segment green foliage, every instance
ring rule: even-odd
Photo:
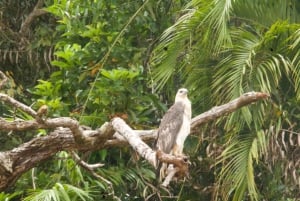
[[[51,116],[60,116],[64,114],[68,111],[67,104],[62,101],[61,100],[61,92],[62,82],[58,81],[54,84],[51,82],[42,80],[38,80],[39,84],[35,86],[34,91],[33,89],[32,93],[39,96],[40,97],[37,101],[36,108],[38,108],[42,106],[42,105],[46,105],[49,107]]]
[[[1,192],[0,195],[0,201],[9,201],[13,200],[21,194],[21,192],[16,192],[8,194],[8,193]]]
[[[193,113],[198,114],[216,105],[223,104],[249,91],[260,91],[270,93],[271,101],[257,103],[239,110],[200,129],[199,136],[191,136],[187,139],[185,152],[190,156],[192,163],[189,179],[172,185],[176,200],[294,200],[298,192],[294,180],[294,174],[299,175],[299,167],[295,161],[299,150],[295,145],[294,133],[298,132],[300,87],[300,59],[299,2],[294,0],[285,1],[211,0],[176,1],[112,1],[50,0],[45,3],[49,14],[32,24],[30,32],[27,36],[28,44],[21,43],[17,33],[23,19],[35,5],[36,1],[8,2],[1,2],[0,7],[10,9],[1,16],[5,28],[0,30],[0,47],[6,73],[27,84],[24,88],[31,93],[26,97],[22,97],[36,109],[45,104],[50,108],[49,116],[69,116],[78,119],[81,123],[95,128],[115,116],[122,116],[133,128],[140,129],[156,126],[167,107],[160,101],[167,101],[179,87],[184,86],[189,89],[193,105]],[[153,170],[145,161],[135,161],[133,153],[128,147],[113,149],[105,149],[91,153],[78,153],[89,163],[104,163],[105,167],[95,171],[103,179],[96,179],[77,165],[66,152],[59,152],[55,157],[22,176],[16,185],[14,194],[0,194],[0,199],[5,200],[17,199],[24,196],[26,200],[113,200],[113,195],[123,200],[143,200],[156,189],[151,185],[155,176]],[[12,133],[1,137],[0,142],[6,150],[36,135],[46,134],[44,129],[36,133]],[[8,119],[30,119],[31,117],[19,111],[15,111],[0,106]],[[13,94],[11,90],[4,91],[11,95],[20,95],[23,87],[18,87],[18,93]],[[32,188],[34,181],[38,190],[26,190]],[[156,90],[160,90],[161,96],[152,94]],[[17,13],[11,17],[9,13]]]
[[[38,109],[42,105],[47,105],[49,109],[49,116],[70,116],[79,120],[83,124],[96,128],[115,116],[122,116],[133,128],[141,129],[158,124],[158,120],[166,110],[166,106],[160,102],[158,95],[154,95],[151,88],[147,85],[150,53],[160,33],[170,22],[173,15],[171,11],[180,8],[181,2],[148,0],[144,2],[94,1],[83,2],[78,0],[72,1],[61,1],[55,0],[46,2],[47,6],[46,10],[51,13],[51,20],[55,19],[54,28],[51,33],[55,41],[42,39],[32,45],[38,47],[51,44],[55,46],[51,63],[53,70],[48,77],[40,77],[37,84],[32,89],[27,89],[30,93],[30,98],[34,109]],[[16,185],[15,190],[21,189],[25,200],[112,200],[114,194],[123,200],[140,199],[151,193],[153,189],[146,187],[153,181],[155,176],[152,168],[144,162],[132,162],[132,151],[127,148],[119,149],[103,150],[86,155],[82,155],[88,163],[104,163],[105,167],[95,171],[104,179],[97,179],[87,172],[82,170],[65,152],[59,152],[55,157],[22,176]],[[37,30],[37,37],[46,37],[48,32],[40,26]],[[29,191],[25,189],[31,189],[34,181],[38,190]],[[113,186],[108,185],[110,181]],[[50,55],[46,54],[43,58]],[[41,132],[37,135],[46,133]]]
[[[141,56],[146,49],[141,45],[146,44],[139,38],[123,39],[128,34],[120,35],[119,32],[126,21],[119,21],[125,19],[130,16],[126,9],[132,10],[132,5],[128,3],[124,3],[122,9],[117,10],[118,5],[112,2],[98,1],[90,2],[87,4],[80,1],[63,1],[57,2],[47,8],[47,10],[60,18],[59,23],[59,31],[62,32],[61,39],[56,45],[55,55],[58,56],[56,60],[52,61],[52,65],[58,66],[60,70],[52,74],[48,81],[40,81],[33,91],[34,94],[39,96],[38,105],[47,104],[52,110],[52,114],[59,115],[66,115],[69,110],[71,115],[78,118],[84,123],[92,126],[99,125],[99,123],[106,121],[117,113],[128,117],[131,122],[137,124],[144,122],[153,123],[153,119],[158,106],[161,110],[162,106],[158,100],[158,97],[152,95],[146,85],[145,71],[142,65]],[[139,13],[135,13],[136,22],[131,24],[130,30],[140,26],[146,26],[139,20],[150,20]],[[108,8],[112,9],[115,14],[105,12],[95,15],[99,10]],[[109,46],[113,41],[118,46],[110,50]],[[137,29],[143,34],[149,34],[140,28]],[[136,40],[141,41],[140,44],[134,44]],[[118,21],[117,26],[109,26],[109,24],[116,24]],[[117,20],[115,16],[120,16]]]
[[[225,192],[222,196],[227,200],[231,197],[233,198],[229,200],[241,200],[244,196],[245,189],[247,188],[250,195],[251,199],[258,200],[256,191],[257,191],[256,185],[254,180],[254,176],[253,165],[254,160],[258,160],[258,156],[259,152],[258,147],[257,138],[248,134],[243,139],[239,140],[233,140],[228,147],[224,150],[220,159],[224,163],[220,175],[220,180],[222,183],[220,184],[221,192]],[[233,192],[233,196],[229,192]]]
[[[22,200],[27,201],[38,201],[42,200],[47,201],[64,201],[81,200],[83,201],[92,200],[92,198],[87,191],[84,190],[80,188],[67,184],[56,183],[51,189],[44,189],[34,190],[30,191],[29,195]]]
[[[158,45],[155,49],[152,60],[154,67],[152,71],[155,88],[162,90],[173,89],[173,85],[184,85],[191,90],[193,101],[193,112],[197,114],[208,109],[213,106],[228,102],[246,92],[253,91],[260,91],[269,93],[272,98],[271,102],[258,103],[249,107],[241,109],[218,121],[217,126],[223,129],[223,133],[226,137],[221,138],[221,144],[226,146],[218,159],[221,164],[215,163],[218,186],[214,186],[216,194],[215,199],[220,195],[222,200],[259,200],[268,193],[259,190],[258,186],[257,175],[261,174],[259,167],[264,166],[258,161],[262,161],[263,157],[272,157],[267,153],[271,151],[270,142],[277,138],[263,137],[276,126],[276,132],[271,133],[276,136],[283,129],[300,129],[292,126],[300,119],[292,117],[294,113],[292,107],[298,109],[296,100],[299,95],[299,24],[300,17],[298,1],[248,1],[242,0],[234,1],[228,0],[214,1],[196,0],[191,2],[182,10],[183,14],[163,34]],[[286,190],[288,195],[281,196],[291,197],[293,190]],[[289,183],[285,188],[292,189],[293,183]],[[208,148],[215,140],[204,145]],[[265,162],[270,166],[275,167],[271,162]],[[281,166],[286,167],[285,162],[281,162]],[[292,163],[296,162],[292,159],[288,160]],[[279,185],[281,179],[277,177]],[[291,181],[286,177],[286,182]],[[286,171],[282,167],[281,171]]]
[[[0,44],[1,70],[10,72],[13,76],[18,85],[20,85],[25,88],[34,86],[36,80],[42,77],[47,76],[54,70],[50,67],[50,62],[53,58],[53,47],[56,41],[57,37],[55,30],[56,23],[53,16],[46,14],[34,17],[32,21],[28,23],[28,29],[21,33],[21,28],[25,20],[30,14],[37,3],[37,0],[30,0],[21,2],[17,1],[4,0],[0,2],[1,22],[1,27],[6,27],[0,30]],[[49,0],[45,2],[47,3],[51,2]],[[23,93],[19,93],[20,96]]]

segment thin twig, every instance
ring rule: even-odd
[[[100,163],[94,164],[92,164],[92,165],[85,162],[79,157],[75,151],[70,151],[70,153],[74,161],[79,165],[85,169],[89,172],[96,178],[106,183],[111,193],[110,194],[113,198],[115,200],[122,201],[116,196],[115,195],[113,185],[110,181],[101,176],[95,172],[95,168],[103,167],[105,165]]]
[[[32,168],[31,174],[32,184],[34,191],[36,189],[36,185],[35,180],[36,180],[35,173],[36,168]]]
[[[86,169],[88,169],[93,171],[93,170],[104,166],[104,164],[100,163],[93,164],[89,164],[84,161],[77,155],[75,151],[72,151],[70,152],[72,157],[75,161],[75,162],[79,164]]]

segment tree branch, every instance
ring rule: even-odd
[[[30,26],[35,18],[39,16],[43,15],[47,13],[48,12],[42,9],[39,9],[43,6],[44,2],[43,0],[38,0],[38,1],[33,10],[27,17],[24,22],[23,22],[19,31],[22,35],[26,35],[28,32],[30,28]]]
[[[269,98],[269,94],[261,92],[248,92],[233,100],[223,105],[214,107],[208,111],[201,114],[193,118],[192,117],[191,128],[191,133],[192,133],[196,132],[198,127],[203,124],[216,119],[227,114],[231,113],[244,106],[251,104],[260,100],[266,99]]]
[[[102,137],[110,135],[106,132],[111,132],[110,128],[106,130],[102,129],[102,133],[98,131],[98,135],[90,136],[89,133],[91,132],[83,132],[85,137],[90,138],[90,141],[85,141],[85,143],[81,143],[79,144],[75,142],[74,137],[71,130],[67,128],[58,127],[47,135],[42,137],[37,137],[28,142],[22,144],[18,147],[11,150],[10,151],[0,152],[0,191],[5,189],[14,184],[17,179],[24,173],[33,167],[42,162],[50,158],[58,152],[63,150],[68,151],[76,150],[81,151],[87,151],[100,150],[109,147],[105,143],[107,139]]]
[[[21,175],[38,164],[50,158],[59,151],[63,150],[70,151],[74,150],[83,151],[88,151],[99,150],[110,147],[123,146],[128,144],[156,168],[156,159],[173,164],[174,164],[174,171],[170,173],[169,180],[176,174],[184,174],[187,170],[187,166],[186,162],[183,158],[179,158],[163,153],[157,153],[143,141],[150,141],[155,139],[157,135],[157,130],[150,130],[146,131],[142,130],[135,131],[130,128],[122,119],[118,118],[113,119],[111,123],[105,123],[98,129],[94,130],[90,129],[86,129],[79,125],[79,122],[68,117],[52,118],[44,118],[47,113],[47,108],[40,108],[38,112],[10,97],[5,94],[0,93],[0,100],[6,104],[19,109],[35,118],[27,121],[20,120],[10,121],[0,118],[0,131],[19,131],[43,129],[51,129],[48,135],[35,138],[28,142],[22,144],[18,147],[8,151],[0,152],[0,190],[3,190],[14,184]],[[196,132],[198,127],[203,124],[215,119],[223,115],[234,111],[244,106],[267,98],[268,94],[257,92],[251,92],[245,94],[238,98],[226,104],[215,107],[208,111],[193,118],[191,126],[192,132]],[[5,80],[5,76],[0,70],[0,76]],[[1,87],[5,81],[1,81]]]
[[[34,110],[22,103],[20,103],[20,102],[5,94],[1,93],[0,94],[0,100],[1,100],[9,105],[10,105],[21,110],[30,115],[33,117],[36,117],[37,113]]]
[[[122,135],[127,140],[134,150],[136,150],[139,154],[141,156],[146,159],[149,163],[155,167],[157,166],[156,161],[156,152],[151,149],[148,145],[141,140],[136,134],[125,122],[125,121],[120,118],[117,117],[112,120],[112,125],[115,131],[116,131]]]

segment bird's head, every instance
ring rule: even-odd
[[[182,101],[186,99],[187,98],[188,90],[184,88],[182,88],[178,90],[175,98],[175,102]]]

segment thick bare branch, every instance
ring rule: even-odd
[[[116,131],[122,135],[129,143],[132,147],[134,149],[139,153],[139,155],[146,159],[147,161],[155,167],[157,166],[156,163],[156,152],[154,151],[136,135],[136,134],[125,122],[125,121],[120,118],[117,117],[112,120],[112,125],[115,131]]]
[[[192,133],[196,131],[199,126],[203,124],[216,119],[227,114],[231,113],[244,106],[251,104],[260,100],[267,99],[269,96],[269,94],[260,92],[248,92],[237,98],[223,105],[214,107],[212,109],[197,116],[192,119],[191,127],[191,131]]]
[[[71,129],[59,127],[51,132],[47,135],[42,137],[37,137],[28,142],[23,144],[18,147],[6,152],[0,152],[0,191],[10,186],[24,173],[33,167],[42,162],[50,158],[58,152],[63,150],[68,151],[76,150],[83,151],[87,151],[100,150],[104,148],[110,146],[105,145],[106,139],[102,136],[108,136],[111,131],[110,129],[104,130],[104,129],[96,135],[92,131],[93,135],[90,135],[91,131],[83,132],[84,136],[90,139],[82,143],[76,143],[73,135]]]
[[[155,167],[156,165],[156,151],[153,150],[146,144],[142,141],[150,141],[155,139],[157,135],[157,130],[142,131],[144,130],[134,131],[120,118],[113,119],[111,123],[106,123],[97,130],[83,129],[76,120],[66,117],[37,120],[37,119],[26,121],[17,120],[12,122],[7,121],[0,117],[0,131],[13,131],[34,130],[43,128],[54,130],[46,136],[37,137],[28,142],[23,144],[12,150],[4,152],[0,152],[0,191],[14,184],[17,179],[24,173],[41,162],[48,159],[59,151],[63,150],[72,151],[70,150],[87,151],[99,150],[104,148],[128,145],[128,143],[143,157],[147,160]],[[226,104],[214,108],[209,111],[197,116],[193,118],[191,128],[195,132],[200,125],[215,119],[223,115],[234,111],[248,104],[267,98],[268,94],[257,92],[247,93],[236,99]],[[182,159],[171,156],[167,154],[163,154],[157,158],[162,161],[174,164],[175,168],[170,177],[176,174],[184,173],[187,166],[186,162]],[[36,118],[38,113],[33,110],[29,107],[21,103],[6,95],[1,94],[0,99],[7,104],[18,108]],[[112,137],[115,131],[119,133],[119,137]]]

